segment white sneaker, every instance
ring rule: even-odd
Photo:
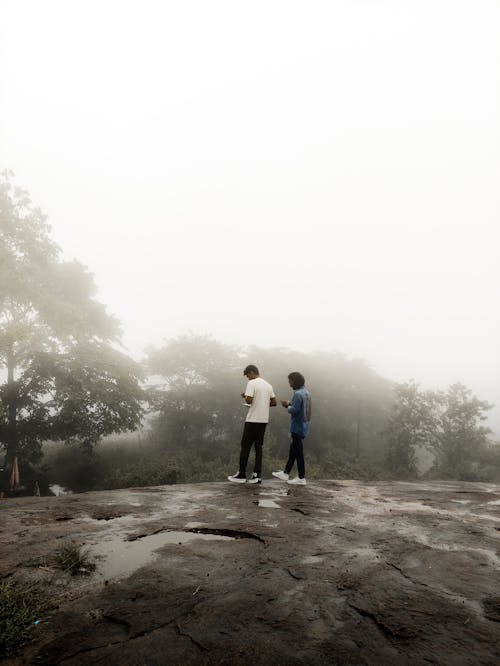
[[[287,481],[288,484],[295,485],[306,485],[306,479],[304,478],[294,477],[296,478]]]
[[[289,475],[282,471],[277,471],[279,472],[272,472],[272,475],[277,478],[284,481],[288,481],[289,477]]]
[[[237,483],[246,483],[246,477],[239,474],[241,473],[237,472],[235,475],[227,477],[229,481]]]
[[[251,478],[247,480],[247,483],[254,484],[260,484],[262,481],[261,477],[260,477],[254,472]]]

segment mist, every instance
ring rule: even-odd
[[[461,381],[480,398],[496,404],[499,393],[498,220],[499,144],[497,18],[496,2],[374,2],[253,3],[251,8],[237,3],[84,2],[3,0],[0,28],[0,130],[1,168],[9,168],[49,218],[53,236],[68,260],[78,258],[95,276],[99,298],[122,323],[124,349],[138,361],[148,345],[160,345],[189,331],[242,347],[287,348],[301,353],[334,352],[365,360],[380,376],[399,383],[413,378],[421,387],[437,390]],[[500,433],[500,413],[497,406],[490,412],[489,425]]]

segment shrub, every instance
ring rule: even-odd
[[[318,467],[317,473],[323,478],[344,479],[357,479],[373,481],[384,477],[383,468],[375,463],[369,462],[364,459],[357,459],[353,454],[342,451],[338,449],[335,449],[330,452],[322,463]]]
[[[56,553],[55,558],[56,565],[63,570],[71,573],[71,575],[87,575],[96,569],[96,564],[92,560],[87,550],[85,550],[73,543],[64,544]]]
[[[178,470],[168,460],[167,462],[156,459],[146,460],[143,459],[136,462],[132,462],[119,466],[105,470],[96,484],[95,489],[113,489],[133,487],[151,486],[175,484],[177,482]]]

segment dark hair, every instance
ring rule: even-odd
[[[298,389],[304,386],[305,384],[305,379],[303,375],[301,373],[297,372],[293,372],[288,375],[288,379],[289,379],[294,389]]]
[[[254,365],[248,365],[244,370],[243,373],[243,375],[247,376],[246,375],[251,372],[258,374],[259,374],[258,368]]]

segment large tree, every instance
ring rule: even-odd
[[[155,413],[154,432],[162,448],[173,455],[195,454],[207,459],[226,454],[226,447],[234,448],[240,436],[241,424],[246,415],[239,394],[246,381],[241,373],[245,365],[234,348],[223,344],[210,337],[188,334],[170,341],[160,348],[149,350],[147,364],[150,372],[157,380],[149,389],[149,400]]]
[[[494,406],[484,401],[479,400],[467,387],[460,383],[456,383],[449,388],[447,392],[439,393],[438,398],[441,408],[439,423],[439,435],[435,442],[434,452],[436,456],[434,469],[442,476],[448,476],[465,480],[474,476],[475,469],[488,443],[488,435],[492,432],[489,428],[480,424],[487,419],[486,412]]]
[[[102,436],[135,428],[141,419],[143,392],[139,384],[140,370],[138,365],[117,349],[120,333],[119,322],[107,313],[104,306],[95,299],[96,289],[92,275],[80,263],[61,261],[59,249],[50,236],[50,229],[42,212],[32,204],[27,193],[13,186],[10,173],[4,172],[0,179],[0,397],[3,408],[0,412],[0,448],[6,451],[6,472],[15,456],[22,462],[34,461],[39,457],[42,442],[48,439],[80,442],[91,448]]]
[[[398,477],[409,477],[417,475],[417,450],[426,448],[434,455],[434,462],[431,474],[435,476],[464,479],[472,478],[487,448],[490,430],[479,422],[486,420],[486,413],[492,406],[472,395],[471,391],[459,383],[453,385],[445,392],[420,391],[417,384],[411,382],[395,385],[395,399],[385,432],[387,444],[387,456],[386,461],[391,472]]]
[[[394,389],[395,399],[385,430],[387,441],[387,451],[386,462],[389,469],[396,478],[405,478],[417,476],[417,451],[424,447],[432,447],[437,445],[438,427],[438,409],[437,395],[430,391],[420,391],[417,384],[412,380],[409,382],[395,385]]]

